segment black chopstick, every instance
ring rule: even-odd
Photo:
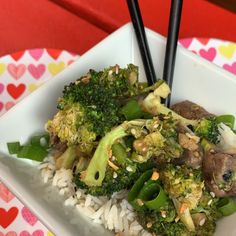
[[[154,84],[156,81],[156,76],[153,64],[148,45],[144,27],[142,18],[137,0],[127,0],[130,16],[132,21],[136,36],[138,43],[141,56],[144,68],[148,83],[150,85]]]
[[[171,7],[169,21],[168,32],[167,43],[166,47],[165,58],[163,74],[163,78],[169,86],[171,90],[172,87],[173,77],[175,65],[176,52],[178,39],[180,23],[181,19],[182,9],[182,4],[183,0],[172,0],[171,3]],[[170,95],[166,98],[165,103],[168,108],[170,105],[171,97]]]

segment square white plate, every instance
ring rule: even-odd
[[[6,147],[6,143],[12,141],[17,141],[24,142],[32,135],[39,131],[42,131],[47,120],[52,117],[56,110],[56,103],[57,99],[60,95],[64,85],[69,83],[87,72],[91,68],[97,69],[102,69],[111,65],[118,64],[123,67],[129,63],[133,63],[140,66],[140,78],[145,79],[144,73],[136,40],[131,24],[127,24],[104,40],[85,54],[74,63],[54,78],[14,107],[8,112],[0,118],[0,177],[9,187],[42,221],[47,226],[58,236],[93,235],[112,235],[102,227],[91,223],[84,216],[74,215],[72,210],[63,206],[63,200],[56,191],[41,183],[39,172],[33,162],[20,160],[9,155]],[[236,116],[236,78],[231,74],[179,46],[176,61],[176,67],[173,86],[172,102],[188,99],[202,105],[209,111],[217,114],[226,113],[232,114]],[[147,29],[147,35],[157,76],[161,78],[163,65],[165,49],[165,38]],[[236,214],[219,221],[216,235],[225,235],[230,236],[236,235],[236,226],[233,225],[236,220]]]

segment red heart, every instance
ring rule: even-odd
[[[208,38],[197,38],[197,39],[201,44],[206,45],[208,44],[206,43],[208,43],[210,39]]]
[[[20,84],[17,86],[13,84],[8,84],[7,86],[7,90],[10,96],[14,98],[14,99],[18,99],[24,92],[26,88],[27,87],[23,84]]]
[[[8,211],[4,210],[6,209],[0,208],[0,226],[3,226],[1,227],[6,228],[14,221],[18,214],[18,209],[15,207],[11,207]]]
[[[55,59],[59,59],[58,58],[62,52],[61,50],[51,49],[46,49],[47,53],[54,59],[57,60]]]
[[[17,61],[24,55],[25,51],[22,51],[18,52],[11,54],[11,57],[16,61]]]

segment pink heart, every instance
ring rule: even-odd
[[[0,113],[2,109],[3,109],[4,105],[1,101],[0,104]]]
[[[191,44],[193,40],[194,39],[191,38],[187,39],[181,39],[179,42],[183,47],[188,48],[189,48],[189,47]]]
[[[44,73],[46,68],[44,64],[40,64],[36,66],[32,64],[31,63],[28,67],[28,69],[30,73],[35,79],[39,79]]]
[[[32,226],[36,224],[38,220],[36,216],[31,213],[26,207],[23,207],[21,211],[22,217],[23,215],[24,220]]]
[[[235,61],[232,65],[226,64],[223,65],[223,68],[229,71],[234,74],[236,74],[236,63]]]
[[[0,94],[3,92],[4,88],[4,84],[0,83]]]
[[[15,104],[14,102],[7,102],[5,105],[6,110],[8,110],[12,108]]]
[[[6,186],[2,183],[0,183],[0,198],[1,198],[6,202],[8,203],[9,202],[15,197]]]
[[[28,50],[28,51],[31,56],[32,57],[36,60],[39,60],[41,57],[44,51],[44,49],[30,49],[32,50]]]
[[[16,65],[11,63],[11,65],[10,63],[7,67],[7,69],[9,73],[13,78],[17,80],[18,79],[24,74],[26,70],[26,66],[23,64]]]
[[[44,236],[44,234],[42,230],[38,230],[34,231],[31,235],[28,231],[23,230],[25,231],[23,231],[18,235],[21,236]]]
[[[213,61],[216,56],[216,49],[214,48],[209,48],[208,50],[202,49],[199,51],[200,55],[204,58],[210,61]]]
[[[0,236],[17,236],[17,233],[14,231],[9,231],[8,233],[4,234],[1,232],[0,231]]]

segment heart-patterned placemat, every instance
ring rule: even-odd
[[[62,70],[79,57],[72,53],[66,51],[51,49],[32,49],[16,53],[0,58],[0,116],[25,97]],[[0,236],[53,236],[53,234],[21,203],[8,189],[4,184],[0,182]],[[180,40],[180,44],[191,51],[227,70],[236,75],[236,44],[229,42],[214,39],[192,38]]]

